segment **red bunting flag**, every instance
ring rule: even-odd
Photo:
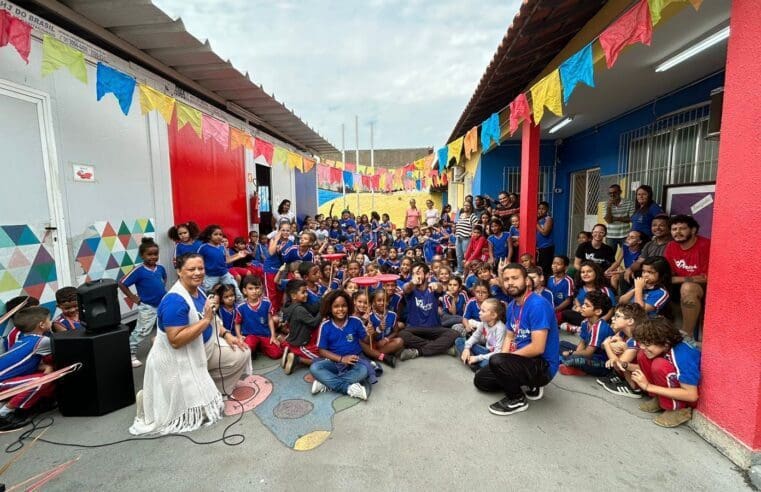
[[[331,184],[340,184],[342,181],[343,177],[343,173],[341,169],[335,168],[330,168],[330,176],[329,180]]]
[[[12,15],[6,10],[0,10],[0,47],[10,44],[15,48],[23,60],[28,64],[31,45],[31,26],[22,20]]]
[[[379,187],[380,185],[380,176],[379,174],[375,174],[375,175],[370,177],[372,189],[376,191],[380,191]]]
[[[601,46],[605,54],[607,66],[610,69],[615,64],[620,53],[625,47],[640,42],[649,46],[652,39],[652,23],[648,0],[641,0],[638,4],[621,16],[616,22],[612,24],[600,35],[599,40]]]
[[[327,188],[330,183],[330,169],[327,165],[319,164],[317,166],[317,177],[318,187],[323,188],[323,189]]]
[[[371,189],[372,185],[371,177],[369,176],[362,175],[361,178],[362,186],[367,190]]]
[[[274,148],[273,144],[265,141],[255,137],[254,152],[254,158],[262,155],[267,164],[271,165],[272,163]]]
[[[509,130],[511,135],[515,133],[522,121],[530,117],[531,113],[530,107],[525,93],[520,93],[509,105]]]
[[[347,171],[354,173],[356,172],[356,165],[355,163],[351,163],[347,162],[345,163],[344,164],[344,170]]]

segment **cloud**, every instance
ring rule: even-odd
[[[375,147],[380,148],[442,146],[458,119],[519,6],[520,0],[485,0],[477,4],[452,0],[370,0],[366,2],[349,2],[337,0],[317,0],[310,2],[250,0],[153,0],[159,7],[182,18],[188,31],[200,39],[208,39],[215,51],[257,82],[335,145],[340,147],[342,122],[347,126],[347,142],[353,142],[354,114],[359,115],[361,131],[369,121],[375,121]],[[369,130],[360,136],[360,147],[369,147]]]

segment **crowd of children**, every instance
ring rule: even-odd
[[[220,225],[210,225],[201,230],[193,221],[171,227],[169,237],[175,241],[174,259],[191,252],[203,255],[206,272],[203,289],[219,298],[218,316],[225,328],[256,353],[278,360],[287,375],[300,365],[308,367],[314,377],[312,392],[336,391],[365,401],[384,364],[394,368],[401,361],[444,353],[455,355],[475,372],[486,366],[494,354],[510,351],[511,327],[506,325],[506,311],[512,301],[498,274],[516,257],[517,220],[512,221],[514,231],[504,232],[502,220],[494,218],[487,229],[474,225],[463,274],[456,275],[454,224],[446,221],[414,228],[412,233],[392,225],[387,214],[355,217],[347,210],[339,218],[307,217],[300,231],[286,218],[268,236],[252,231],[247,238],[235,237],[230,245]],[[592,375],[609,392],[631,398],[654,397],[640,407],[647,412],[665,411],[654,422],[671,427],[687,421],[698,394],[699,352],[686,343],[670,323],[659,315],[668,301],[669,265],[660,256],[647,259],[631,290],[617,298],[603,270],[593,261],[582,261],[575,281],[569,273],[569,259],[559,254],[552,259],[550,273],[536,266],[533,255],[519,255],[532,292],[552,307],[562,330],[579,335],[578,343],[562,342],[557,358],[562,375]],[[25,297],[26,306],[13,316],[15,327],[4,339],[7,352],[0,357],[0,390],[13,384],[18,376],[42,374],[50,370],[46,331],[78,329],[76,290],[66,286],[55,294],[61,314],[51,322],[47,310],[33,306],[35,299]],[[138,309],[138,320],[130,340],[134,368],[142,364],[137,358],[138,345],[151,334],[159,304],[166,291],[167,272],[158,262],[160,249],[152,239],[146,237],[138,249],[142,262],[119,281],[120,290]],[[0,419],[7,419],[13,412],[50,396],[49,389],[7,401],[0,409]],[[368,283],[366,277],[378,277],[383,280]]]

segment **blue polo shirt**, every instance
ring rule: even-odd
[[[526,299],[523,306],[519,306],[513,301],[507,308],[507,329],[515,333],[514,341],[517,349],[521,349],[531,343],[531,332],[544,330],[548,331],[545,348],[542,357],[549,364],[550,377],[554,377],[557,371],[559,363],[559,333],[554,310],[541,296],[531,294]],[[520,320],[520,326],[517,325]]]
[[[468,302],[467,296],[463,292],[459,292],[456,297],[452,299],[449,294],[442,295],[440,299],[442,307],[445,313],[451,314],[450,309],[452,304],[454,303],[456,307],[455,312],[456,315],[463,316],[465,307]]]
[[[441,326],[438,311],[438,303],[436,295],[429,289],[421,290],[415,286],[410,293],[405,296],[407,308],[407,322],[409,326],[414,327],[432,328]]]
[[[235,334],[234,328],[237,311],[235,307],[229,310],[224,306],[220,306],[218,313],[220,316],[223,325],[226,330],[234,334]]]
[[[152,269],[140,263],[118,282],[126,287],[135,285],[138,295],[143,303],[147,304],[154,307],[158,306],[166,292],[165,284],[167,279],[167,274],[165,268],[161,265],[157,265]]]
[[[263,269],[265,273],[276,273],[283,264],[283,260],[281,252],[286,250],[294,244],[290,241],[287,241],[282,247],[280,251],[276,251],[276,253],[269,256],[265,259],[263,265]]]
[[[580,338],[589,346],[596,347],[592,358],[595,360],[603,361],[607,360],[607,355],[602,346],[602,344],[605,339],[614,335],[613,330],[605,320],[601,319],[592,325],[591,326],[587,320],[583,321],[580,330]]]
[[[498,235],[491,235],[486,239],[492,246],[493,255],[495,259],[502,259],[507,257],[508,247],[508,242],[510,239],[509,233],[502,232]]]
[[[393,311],[387,311],[385,318],[384,330],[376,335],[376,339],[381,339],[390,336],[397,322],[397,313]],[[373,327],[376,331],[380,328],[382,319],[380,315],[373,311],[370,315],[369,319]]]
[[[359,355],[363,352],[359,340],[364,340],[367,336],[364,326],[359,318],[352,316],[345,321],[344,325],[340,327],[331,319],[326,320],[320,325],[317,343],[319,348],[330,351],[339,356],[354,355]]]
[[[197,253],[199,249],[203,243],[199,240],[195,239],[191,244],[176,243],[175,248],[175,259],[180,257],[186,254],[193,253]]]
[[[225,249],[223,245],[214,245],[210,243],[204,243],[199,247],[198,252],[203,257],[206,276],[217,277],[225,275],[228,271],[226,260]]]
[[[183,297],[176,293],[171,292],[164,296],[159,305],[157,313],[158,324],[158,328],[165,332],[165,327],[184,327],[199,321],[201,318],[206,300],[204,293],[199,290],[196,297],[191,296],[195,307],[198,313],[199,319],[190,320],[190,310]],[[209,324],[202,334],[204,344],[211,338],[213,327]]]
[[[463,317],[469,320],[475,320],[480,321],[480,306],[476,299],[472,297],[468,302],[465,307]]]
[[[298,245],[294,245],[283,251],[283,261],[286,263],[290,263],[296,261],[303,261],[314,262],[314,255],[311,249],[307,250],[306,254],[300,254]]]
[[[261,298],[258,304],[252,304],[248,302],[243,303],[237,307],[236,323],[240,324],[241,328],[241,335],[245,336],[250,335],[266,337],[271,337],[269,326],[269,315],[271,307],[271,303],[267,298]]]
[[[547,288],[552,292],[553,298],[553,305],[556,307],[569,298],[573,298],[574,284],[572,279],[567,275],[558,280],[553,274],[547,282]]]
[[[554,245],[553,239],[551,233],[546,236],[541,233],[537,230],[536,235],[536,248],[541,249],[550,247]],[[538,220],[538,225],[543,226],[546,222],[549,217],[545,216]]]
[[[701,352],[684,342],[680,342],[671,349],[665,356],[676,367],[676,379],[681,383],[696,386],[700,383],[700,362]]]

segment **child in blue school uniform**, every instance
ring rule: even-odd
[[[354,306],[350,296],[345,290],[337,290],[328,294],[323,301],[321,313],[325,321],[320,325],[317,345],[321,359],[312,363],[310,370],[315,379],[312,386],[312,395],[330,390],[363,400],[368,400],[369,386],[365,384],[369,374],[368,364],[360,358],[363,352],[361,341],[367,343],[374,332],[371,326],[366,328],[360,319],[353,316]]]
[[[538,266],[526,269],[533,285],[533,292],[548,301],[549,304],[554,307],[554,302],[552,293],[544,287],[544,277],[542,268]]]
[[[547,287],[553,295],[553,305],[556,313],[561,313],[572,306],[575,287],[573,279],[567,275],[567,271],[570,261],[568,257],[563,255],[556,255],[553,259],[551,267],[552,273],[547,282]]]
[[[218,314],[224,328],[229,332],[237,335],[235,327],[235,322],[237,315],[235,292],[232,286],[224,284],[217,284],[212,290],[213,294],[217,296],[219,300],[219,307]]]
[[[241,287],[245,295],[245,302],[238,305],[235,322],[235,334],[242,339],[250,349],[253,357],[258,348],[268,357],[272,359],[280,359],[283,354],[283,346],[275,331],[275,324],[271,312],[271,304],[269,299],[263,297],[263,286],[260,278],[253,276],[246,276],[241,283]]]
[[[56,303],[58,308],[62,313],[52,321],[52,330],[56,332],[60,332],[78,330],[82,328],[80,322],[77,295],[77,289],[74,287],[64,287],[57,290],[55,294]]]
[[[652,413],[664,412],[652,421],[661,427],[676,427],[690,420],[693,408],[699,399],[698,386],[701,377],[700,366],[701,352],[683,341],[683,335],[664,317],[646,320],[634,329],[634,337],[640,347],[637,357],[637,364],[628,364],[626,370],[630,372],[633,381],[653,398],[639,405],[641,411]]]
[[[450,276],[446,282],[441,281],[447,290],[440,298],[440,317],[442,326],[449,327],[453,327],[461,322],[468,299],[465,293],[462,289],[462,280],[456,276]]]
[[[573,376],[585,375],[604,376],[609,372],[606,367],[607,355],[603,346],[603,341],[614,335],[612,328],[602,317],[604,313],[608,312],[611,308],[611,303],[609,297],[601,291],[593,291],[587,294],[581,308],[581,315],[586,319],[581,323],[580,340],[577,345],[567,341],[560,341],[561,358],[560,373],[564,375]]]
[[[138,345],[150,335],[156,322],[158,306],[166,291],[167,272],[163,266],[158,264],[159,254],[159,248],[152,238],[144,237],[138,249],[138,254],[143,262],[136,266],[126,275],[119,280],[118,285],[123,294],[137,305],[138,315],[136,325],[130,336],[130,347],[132,364],[133,368],[140,367],[142,363],[137,356]],[[137,293],[133,293],[129,288],[134,285]]]
[[[173,259],[173,263],[178,258],[186,254],[199,252],[198,251],[202,243],[198,238],[200,233],[199,227],[195,222],[190,221],[172,226],[168,231],[168,237],[175,242],[175,247]]]
[[[667,260],[661,256],[652,256],[643,261],[641,271],[641,277],[634,279],[634,287],[629,291],[621,296],[619,300],[620,304],[635,303],[643,307],[650,317],[657,317],[668,304],[670,295],[668,289],[671,284],[671,271]]]
[[[218,283],[222,283],[232,285],[236,291],[236,298],[241,301],[242,295],[233,276],[228,270],[228,265],[237,260],[245,257],[247,253],[243,250],[232,256],[229,255],[227,249],[224,245],[224,235],[221,227],[217,225],[208,225],[201,233],[199,237],[202,243],[197,252],[202,256],[204,263],[205,271],[205,275],[202,287],[206,293],[210,292],[213,287]]]
[[[503,225],[501,219],[495,218],[490,221],[490,227],[491,233],[487,239],[489,250],[490,261],[495,271],[500,263],[509,259],[512,255],[512,244],[510,240],[510,234],[502,231]]]

